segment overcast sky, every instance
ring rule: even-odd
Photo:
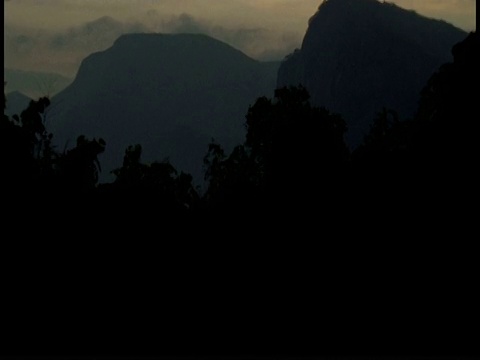
[[[4,66],[29,67],[35,66],[41,70],[52,71],[48,66],[51,52],[47,54],[47,50],[63,51],[62,64],[57,64],[56,70],[66,75],[72,75],[80,60],[89,52],[97,51],[109,47],[118,33],[151,31],[162,32],[204,32],[229,43],[255,58],[264,60],[281,59],[289,52],[300,45],[307,28],[309,18],[314,15],[322,0],[4,0],[4,43],[5,57]],[[475,0],[394,0],[393,2],[404,8],[412,9],[423,15],[438,19],[443,19],[467,31],[476,30],[476,21]],[[89,34],[85,24],[104,16],[113,18],[96,24],[97,34]],[[36,54],[36,61],[29,63],[32,54]],[[86,42],[85,35],[91,35]],[[19,34],[27,37],[19,39]]]
[[[253,25],[265,27],[274,26],[282,26],[290,30],[297,31],[305,30],[308,18],[313,15],[322,0],[6,0],[5,5],[5,23],[10,24],[29,23],[29,25],[47,28],[71,26],[106,15],[120,19],[141,18],[149,11],[154,10],[165,15],[186,13],[222,24],[241,25],[249,26]],[[476,27],[475,10],[475,0],[394,0],[393,2],[402,7],[415,10],[420,13],[432,17],[444,19],[468,31],[472,30]]]

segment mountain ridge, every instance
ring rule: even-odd
[[[362,141],[377,113],[384,107],[397,111],[402,119],[412,117],[416,110],[418,97],[422,88],[430,76],[444,63],[451,61],[451,46],[467,37],[465,32],[444,21],[431,19],[389,3],[372,0],[327,0],[322,3],[316,13],[310,18],[309,25],[300,49],[286,57],[280,67],[276,86],[304,85],[310,93],[312,103],[317,106],[324,106],[344,116],[348,127],[347,140],[353,148]]]
[[[32,71],[15,69],[4,67],[4,80],[6,81],[5,92],[9,93],[17,91],[26,95],[31,98],[37,98],[44,96],[53,96],[67,87],[73,80],[73,79],[64,76],[56,73],[48,72]]]
[[[244,118],[249,106],[259,96],[268,95],[275,87],[277,63],[262,63],[249,57],[242,52],[223,42],[205,35],[193,34],[127,34],[118,38],[112,47],[104,51],[94,53],[84,59],[73,83],[59,94],[52,98],[52,105],[47,117],[49,121],[48,128],[54,135],[54,141],[62,148],[67,140],[71,146],[78,135],[105,138],[107,149],[101,160],[108,172],[121,165],[125,147],[139,143],[143,146],[143,159],[149,162],[169,158],[177,169],[192,174],[197,183],[201,183],[203,157],[208,149],[208,143],[214,138],[229,150],[242,141],[245,134]],[[101,179],[107,181],[108,176]]]
[[[13,91],[5,94],[6,103],[6,107],[3,113],[10,117],[14,115],[20,116],[23,111],[27,108],[29,104],[32,100],[30,97],[19,91]]]

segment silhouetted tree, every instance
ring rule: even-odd
[[[445,166],[452,167],[458,170],[465,167],[471,168],[475,160],[476,132],[471,130],[473,125],[477,122],[480,114],[476,91],[479,80],[480,42],[477,32],[471,32],[465,40],[455,45],[451,50],[455,61],[444,65],[431,77],[422,91],[416,119],[419,137],[415,139],[415,145],[422,153],[440,166],[439,162]]]
[[[50,101],[46,96],[36,101],[32,100],[27,108],[19,115],[13,115],[11,119],[5,113],[2,122],[0,143],[4,169],[3,176],[10,195],[14,201],[19,203],[23,201],[29,204],[41,203],[45,204],[72,201],[69,197],[93,192],[98,181],[98,173],[101,167],[97,156],[105,150],[105,142],[101,139],[88,140],[82,135],[77,140],[76,147],[59,154],[52,145],[53,134],[47,132],[45,125],[46,108],[50,105]]]
[[[479,81],[479,42],[477,33],[471,33],[466,39],[453,47],[452,51],[454,58],[453,63],[444,64],[429,80],[421,93],[418,111],[414,118],[402,122],[388,116],[388,111],[384,110],[376,120],[363,144],[356,149],[352,155],[355,184],[358,194],[362,188],[371,195],[370,200],[381,200],[383,204],[390,203],[389,208],[400,208],[405,206],[411,210],[415,209],[427,208],[435,212],[445,209],[444,205],[453,199],[460,198],[460,194],[471,188],[471,181],[475,167],[476,157],[476,132],[471,130],[480,116],[473,89]]]
[[[116,177],[115,183],[123,187],[128,188],[134,187],[139,185],[142,179],[146,166],[146,165],[140,163],[141,153],[142,150],[141,145],[137,145],[133,146],[130,146],[126,149],[123,162],[123,166],[121,168],[113,170],[112,172]]]
[[[182,172],[179,176],[176,170],[168,160],[146,164],[141,163],[141,155],[142,149],[140,145],[130,146],[126,149],[122,168],[114,169],[113,173],[116,177],[115,181],[111,184],[106,184],[100,189],[105,193],[118,198],[114,201],[123,205],[123,207],[132,207],[136,208],[141,207],[151,209],[158,211],[185,212],[194,209],[199,201],[199,197],[192,184],[193,177]]]
[[[239,145],[235,147],[230,155],[226,156],[221,145],[212,141],[209,146],[208,152],[204,158],[205,174],[205,179],[208,183],[208,188],[202,199],[208,204],[209,209],[226,208],[235,209],[253,206],[253,203],[258,203],[261,196],[261,190],[264,186],[261,182],[261,167],[250,154],[244,145]]]
[[[51,144],[52,134],[47,132],[44,125],[45,121],[45,110],[50,103],[48,98],[44,97],[36,101],[32,100],[27,108],[19,115],[13,115],[11,119],[5,114],[2,119],[1,132],[1,140],[0,138],[4,179],[7,185],[15,189],[13,193],[19,196],[29,197],[38,192],[41,187],[52,174],[55,157],[55,153]],[[6,98],[4,93],[4,110],[6,107]]]
[[[325,108],[315,108],[310,105],[308,93],[304,87],[276,89],[274,99],[260,98],[250,107],[246,116],[247,135],[244,145],[238,146],[227,158],[218,144],[211,144],[205,161],[207,179],[210,185],[206,195],[209,199],[220,198],[224,202],[236,201],[238,205],[256,207],[260,204],[271,207],[304,204],[314,202],[322,194],[330,198],[339,191],[349,153],[343,138],[346,131],[345,123],[339,115],[331,114]],[[244,203],[251,200],[249,206]]]
[[[83,193],[94,190],[98,182],[99,172],[101,169],[98,156],[105,151],[106,142],[102,139],[98,139],[89,140],[83,135],[77,138],[76,147],[64,152],[63,154],[59,156],[56,164],[62,186],[69,192],[79,192]]]
[[[353,169],[356,171],[356,175],[375,177],[371,181],[379,181],[388,182],[401,174],[406,148],[406,144],[408,141],[411,120],[400,121],[397,114],[394,110],[383,108],[377,115],[370,127],[370,131],[364,138],[364,142],[353,151],[352,156]],[[398,172],[394,175],[392,171]],[[387,180],[385,176],[391,177]]]

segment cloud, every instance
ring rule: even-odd
[[[230,28],[266,28],[272,31],[298,32],[304,34],[310,17],[314,14],[322,0],[175,0],[24,0],[4,1],[4,18],[5,24],[13,25],[28,24],[32,27],[46,29],[64,29],[74,26],[78,26],[104,16],[109,16],[123,22],[131,22],[144,21],[146,12],[155,12],[165,18],[187,14],[196,19],[206,19],[213,24]],[[386,0],[405,8],[412,9],[426,16],[445,20],[465,30],[469,31],[476,28],[476,0]]]
[[[259,60],[281,60],[296,47],[300,46],[303,36],[301,32],[285,31],[277,31],[262,27],[247,27],[231,28],[220,25],[216,25],[209,21],[196,19],[191,15],[184,13],[167,21],[160,31],[171,33],[203,33],[223,41],[244,52],[248,55]]]
[[[10,0],[4,0],[4,66],[31,70],[57,72],[70,77],[74,76],[82,59],[93,52],[107,49],[120,35],[132,32],[203,33],[224,41],[255,58],[264,60],[281,59],[300,45],[308,25],[308,21],[318,8],[321,0],[152,0]],[[423,15],[448,21],[468,31],[476,29],[475,0],[390,0],[400,6],[414,10]]]
[[[9,25],[5,25],[4,40],[4,67],[41,71],[56,72],[65,76],[74,77],[82,60],[91,53],[104,50],[111,46],[117,38],[123,34],[156,32],[165,33],[200,33],[208,35],[225,42],[254,58],[261,60],[281,60],[295,48],[300,46],[303,34],[299,32],[285,31],[276,31],[261,27],[229,27],[217,24],[212,21],[195,17],[191,14],[185,13],[165,17],[160,15],[157,11],[152,10],[145,13],[143,17],[126,21],[120,21],[108,16],[104,16],[93,21],[89,21],[81,25],[61,30],[48,31]]]
[[[28,28],[5,25],[4,38],[4,67],[18,69],[55,72],[71,78],[75,75],[82,60],[91,53],[104,50],[112,45],[115,40],[124,33],[139,32],[145,32],[145,28],[139,24],[126,24],[107,17],[103,17],[94,21],[78,26],[69,28],[63,31],[57,31],[37,30]]]
[[[57,29],[80,25],[84,23],[106,15],[122,21],[142,18],[146,12],[153,10],[166,17],[173,15],[178,16],[183,13],[187,13],[198,19],[207,19],[218,25],[232,27],[255,27],[262,26],[271,29],[278,29],[285,26],[290,31],[293,27],[305,29],[308,17],[312,15],[318,6],[320,0],[264,0],[260,1],[256,0],[159,0],[62,0],[16,0],[5,5],[5,23],[18,25],[27,19],[32,26],[53,29]]]

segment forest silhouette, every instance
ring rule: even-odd
[[[208,185],[204,194],[194,188],[190,174],[178,173],[168,160],[146,164],[141,162],[142,144],[134,144],[126,149],[122,168],[112,171],[116,178],[113,183],[97,183],[101,166],[98,157],[108,145],[101,139],[90,139],[80,136],[74,148],[62,151],[53,147],[51,141],[55,134],[47,133],[45,126],[45,110],[50,103],[47,97],[34,101],[18,116],[8,117],[5,113],[2,122],[2,151],[6,188],[14,203],[40,198],[45,205],[66,206],[87,201],[98,202],[110,210],[118,212],[131,206],[149,211],[176,214],[188,214],[273,211],[282,212],[297,209],[329,212],[367,203],[397,211],[402,205],[444,203],[463,195],[473,168],[473,132],[467,129],[478,113],[472,90],[478,74],[478,36],[474,31],[462,42],[453,47],[454,62],[444,65],[431,77],[420,95],[418,111],[414,119],[398,119],[394,109],[381,109],[363,143],[350,152],[343,138],[348,130],[340,114],[332,114],[327,109],[310,106],[308,91],[303,86],[276,89],[273,100],[262,96],[248,109],[245,125],[248,131],[245,140],[228,155],[213,138],[204,158],[205,179]]]
[[[101,139],[80,136],[72,150],[55,149],[44,124],[49,98],[34,101],[18,116],[2,118],[0,134],[4,187],[4,233],[11,229],[12,244],[25,237],[33,242],[20,252],[31,270],[18,286],[26,287],[30,293],[17,292],[22,309],[10,328],[8,340],[21,333],[20,344],[31,339],[32,348],[21,350],[21,354],[60,354],[58,342],[81,355],[91,354],[91,342],[101,342],[104,347],[117,348],[124,356],[139,355],[146,345],[165,356],[183,354],[297,356],[310,353],[337,354],[345,343],[355,347],[351,354],[389,346],[390,353],[411,354],[413,342],[446,355],[462,352],[474,334],[464,327],[450,326],[459,318],[469,318],[465,288],[471,288],[467,270],[462,270],[462,278],[455,277],[456,271],[440,266],[471,264],[464,255],[461,262],[436,256],[440,233],[454,241],[470,230],[474,215],[465,206],[472,196],[476,166],[476,135],[472,125],[480,118],[475,90],[478,82],[479,36],[474,32],[451,49],[455,60],[442,66],[429,80],[419,97],[418,113],[411,119],[399,119],[393,109],[381,109],[362,145],[350,152],[343,139],[347,129],[341,115],[310,105],[308,92],[303,87],[277,88],[273,98],[261,97],[246,111],[247,138],[228,155],[213,139],[204,156],[206,192],[194,188],[190,174],[180,173],[167,161],[143,164],[141,144],[134,144],[126,149],[122,167],[114,170],[115,182],[98,184],[99,156],[108,145]],[[448,290],[461,295],[461,302],[446,303]],[[155,330],[138,326],[138,317],[154,324]],[[314,289],[320,289],[322,300],[309,293]],[[56,330],[41,337],[52,322]],[[50,239],[61,238],[59,245],[52,245]],[[444,310],[456,305],[454,315]],[[212,323],[216,330],[208,333],[207,329]],[[435,246],[428,245],[426,239],[436,241]],[[20,264],[12,269],[21,273]],[[61,279],[50,284],[46,279]],[[434,341],[425,336],[427,329]],[[373,244],[374,236],[382,241]],[[315,325],[313,332],[306,324]]]

